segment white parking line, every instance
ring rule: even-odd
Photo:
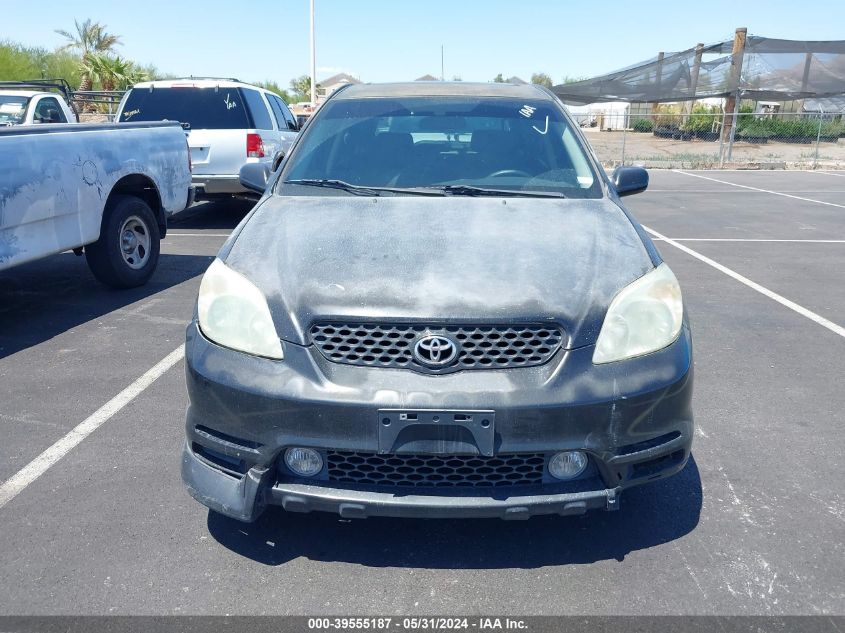
[[[671,238],[671,240],[678,242],[760,242],[764,243],[768,242],[803,243],[845,243],[845,240],[800,239],[773,239],[751,238]],[[663,238],[655,238],[653,239],[662,241]]]
[[[229,234],[198,233],[176,232],[169,230],[166,237],[176,236],[203,237],[217,237],[228,238]]]
[[[812,199],[775,191],[733,183],[726,181],[680,170],[671,170],[676,173],[703,179],[722,184],[726,184],[745,189],[799,200],[845,209],[845,205]]]
[[[845,177],[845,173],[837,173],[822,171],[815,171],[817,172],[812,172],[810,173],[815,173],[832,176],[839,177]]]
[[[172,352],[60,439],[7,480],[0,485],[0,509],[4,506],[98,428],[111,418],[167,371],[184,357],[184,346],[180,346]]]
[[[805,308],[749,279],[688,247],[645,226],[645,230],[658,239],[690,255],[773,300],[805,317],[845,339],[845,328]]]
[[[714,189],[653,189],[649,188],[648,193],[697,194],[706,194],[710,195],[727,194],[768,194],[773,192],[766,190],[737,191],[729,189],[720,190]],[[788,194],[792,194],[801,193],[805,194],[824,193],[836,193],[840,194],[845,193],[845,190],[827,190],[823,191],[813,190],[784,190],[777,193]],[[832,176],[837,174],[828,174]]]

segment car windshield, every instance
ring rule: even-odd
[[[423,187],[455,189],[455,185],[493,190],[554,192],[569,197],[601,197],[601,188],[582,144],[557,105],[550,101],[462,97],[340,98],[327,102],[318,112],[291,156],[281,178],[282,182],[333,180],[364,187],[418,188]]]
[[[0,95],[0,125],[14,125],[22,123],[25,115],[27,105],[30,99],[27,97],[7,95]]]
[[[177,121],[188,125],[190,129],[244,129],[252,127],[238,88],[215,87],[203,88],[173,86],[175,87],[135,88],[130,91],[120,117],[120,122],[156,121],[165,120]]]

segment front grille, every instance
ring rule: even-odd
[[[342,451],[328,451],[327,456],[329,481],[341,483],[394,486],[427,487],[463,487],[470,488],[533,485],[541,484],[543,480],[545,458],[541,453],[504,455],[492,457],[481,456],[391,455]]]
[[[433,373],[439,373],[470,369],[490,369],[538,366],[546,363],[558,350],[563,339],[563,332],[557,326],[528,324],[523,325],[447,326],[432,324],[396,324],[331,322],[315,324],[310,329],[311,338],[324,357],[333,362],[356,365],[393,368],[406,368]],[[432,369],[417,362],[413,354],[414,343],[421,337],[428,334],[443,335],[452,339],[458,347],[458,355],[450,365],[439,369]]]

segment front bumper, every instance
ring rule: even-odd
[[[578,492],[565,492],[511,496],[479,496],[438,494],[406,494],[344,489],[290,482],[273,483],[272,469],[252,469],[240,480],[222,474],[196,456],[186,442],[182,455],[182,477],[190,494],[198,501],[221,514],[246,522],[254,521],[268,505],[277,505],[291,512],[322,511],[336,513],[343,519],[366,518],[374,516],[417,518],[496,518],[515,520],[543,514],[580,515],[591,509],[613,510],[618,508],[622,487]]]
[[[193,322],[187,330],[186,367],[190,404],[187,416],[187,438],[182,457],[182,477],[191,495],[214,510],[243,521],[254,521],[267,505],[278,505],[289,511],[330,511],[351,519],[372,516],[525,518],[538,514],[578,514],[594,508],[617,509],[622,489],[676,473],[686,465],[693,437],[691,341],[686,326],[678,340],[663,350],[637,359],[600,366],[592,365],[592,347],[559,352],[546,366],[528,369],[466,371],[434,377],[407,370],[343,366],[328,362],[312,348],[286,344],[284,362],[271,361],[233,352],[208,341]],[[391,409],[494,409],[496,455],[583,450],[590,456],[589,480],[523,487],[468,490],[429,488],[356,487],[331,481],[296,479],[279,466],[280,455],[288,445],[376,454],[379,450],[378,410]]]

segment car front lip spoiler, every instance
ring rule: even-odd
[[[364,518],[378,516],[420,518],[481,518],[524,519],[541,514],[580,515],[591,509],[615,510],[619,508],[622,487],[571,493],[525,495],[498,498],[488,497],[402,494],[341,489],[300,483],[282,482],[273,484],[273,469],[253,467],[240,479],[224,474],[199,460],[186,443],[182,455],[182,476],[192,497],[215,511],[241,521],[250,522],[256,520],[268,504],[280,506],[290,512],[326,511],[339,514],[343,518]]]
[[[616,510],[619,506],[621,488],[562,494],[517,496],[506,498],[424,495],[402,495],[386,492],[366,492],[354,490],[328,488],[298,483],[279,483],[268,490],[273,505],[281,505],[286,511],[297,512],[323,511],[336,513],[345,519],[357,519],[375,516],[416,518],[498,518],[510,520],[527,519],[534,515],[548,514],[567,515],[580,515],[591,509]]]

